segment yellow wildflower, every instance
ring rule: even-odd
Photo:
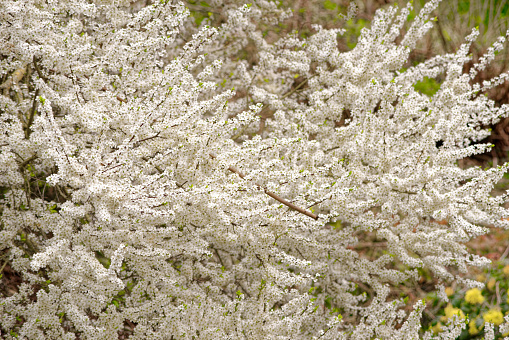
[[[453,295],[454,293],[454,289],[451,287],[446,287],[445,290],[446,295],[449,297]]]
[[[458,308],[454,308],[450,302],[444,309],[445,314],[446,315],[441,317],[441,321],[445,322],[449,319],[456,315],[461,319],[465,319],[465,316],[462,310]]]
[[[487,284],[487,288],[491,291],[495,287],[496,283],[496,279],[495,278],[491,278],[488,282]]]
[[[504,322],[504,317],[501,311],[496,309],[491,309],[483,315],[483,318],[485,322],[489,322],[495,324],[493,325],[497,326]]]
[[[442,326],[441,322],[438,322],[436,325],[431,327],[432,330],[434,334],[438,334],[438,333],[442,332]]]
[[[487,277],[483,274],[480,274],[476,276],[476,280],[480,282],[485,282],[486,278]]]
[[[503,269],[503,273],[507,276],[509,276],[509,265],[506,265]]]
[[[481,331],[477,328],[476,324],[476,322],[475,320],[471,320],[469,323],[469,327],[468,331],[470,335],[476,335]]]
[[[485,300],[485,299],[482,295],[481,291],[477,288],[473,288],[473,289],[468,290],[465,295],[465,300],[467,303],[474,304],[482,304]]]

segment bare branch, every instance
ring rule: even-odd
[[[35,116],[37,104],[37,97],[39,93],[39,89],[37,89],[34,94],[34,97],[32,106],[28,120],[25,132],[25,139],[29,139],[31,132],[30,126],[34,123],[33,122]]]
[[[264,187],[258,183],[254,182],[259,188],[263,189],[266,194],[271,197],[294,210],[298,211],[298,212],[310,217],[316,220],[318,219],[318,216],[315,214],[299,207],[269,191]],[[231,166],[227,169],[232,172],[238,174],[237,175],[243,179],[244,179],[245,176],[241,171],[234,167]],[[218,157],[214,153],[210,153],[210,157],[214,159]]]

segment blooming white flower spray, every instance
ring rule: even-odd
[[[2,189],[0,251],[21,280],[15,291],[0,297],[0,332],[7,339],[116,339],[120,330],[134,339],[414,339],[433,336],[421,330],[422,300],[409,313],[404,310],[408,300],[391,295],[391,288],[417,282],[419,269],[427,269],[443,283],[454,280],[471,287],[479,285],[451,273],[487,264],[489,260],[469,254],[463,243],[488,231],[486,225],[507,228],[506,195],[492,197],[489,192],[506,171],[508,164],[487,170],[478,168],[460,169],[456,160],[489,150],[492,146],[478,142],[490,134],[484,127],[508,116],[509,106],[496,107],[482,92],[507,80],[505,73],[489,82],[471,85],[471,79],[503,48],[506,37],[501,37],[468,75],[462,72],[470,46],[478,33],[475,29],[456,53],[435,57],[403,71],[411,50],[432,25],[429,17],[439,1],[432,0],[422,9],[400,42],[395,43],[412,7],[379,9],[369,29],[363,29],[355,49],[340,54],[336,37],[346,31],[313,26],[316,33],[305,39],[291,33],[269,44],[259,25],[275,25],[292,14],[269,0],[211,0],[211,11],[225,13],[226,20],[217,27],[208,27],[208,18],[197,27],[184,3],[168,0],[156,1],[147,6],[127,0],[0,1],[0,185]],[[432,98],[416,91],[412,85],[424,78],[445,74],[445,80]],[[359,253],[360,240],[374,239],[381,250],[374,260]],[[440,336],[453,339],[466,324],[456,317]],[[254,46],[257,62],[251,65],[238,56],[248,42]]]

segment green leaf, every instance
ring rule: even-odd
[[[342,224],[341,220],[338,220],[335,222],[328,223],[333,227],[334,230],[341,229],[342,225]]]
[[[440,88],[441,84],[434,79],[432,78],[425,77],[422,81],[418,82],[415,84],[413,86],[415,90],[425,95],[429,96],[433,96]]]
[[[331,1],[330,0],[326,0],[323,5],[326,10],[333,10],[335,9],[337,5]]]
[[[331,301],[331,297],[327,297],[324,301],[325,306],[327,309],[331,309],[332,306]]]
[[[458,2],[458,14],[460,15],[468,13],[470,8],[470,0],[462,0]]]

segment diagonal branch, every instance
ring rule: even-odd
[[[43,75],[41,70],[38,64],[39,59],[38,59],[34,56],[33,60],[34,68],[35,68],[37,73],[38,73],[39,77],[40,78],[46,82],[49,80]]]
[[[22,161],[23,162],[19,164],[19,168],[22,169],[26,168],[24,167],[26,166],[32,161],[37,158],[37,154],[33,154],[32,156],[27,159]]]
[[[263,189],[266,194],[271,197],[294,210],[298,211],[298,212],[310,217],[316,220],[319,219],[317,215],[301,208],[284,199],[273,193],[269,191],[264,187],[258,183],[254,182],[259,188]],[[231,166],[227,169],[232,172],[238,174],[237,175],[243,179],[244,179],[245,176],[241,171],[234,167]],[[218,157],[213,153],[209,153],[210,157],[214,159]]]

